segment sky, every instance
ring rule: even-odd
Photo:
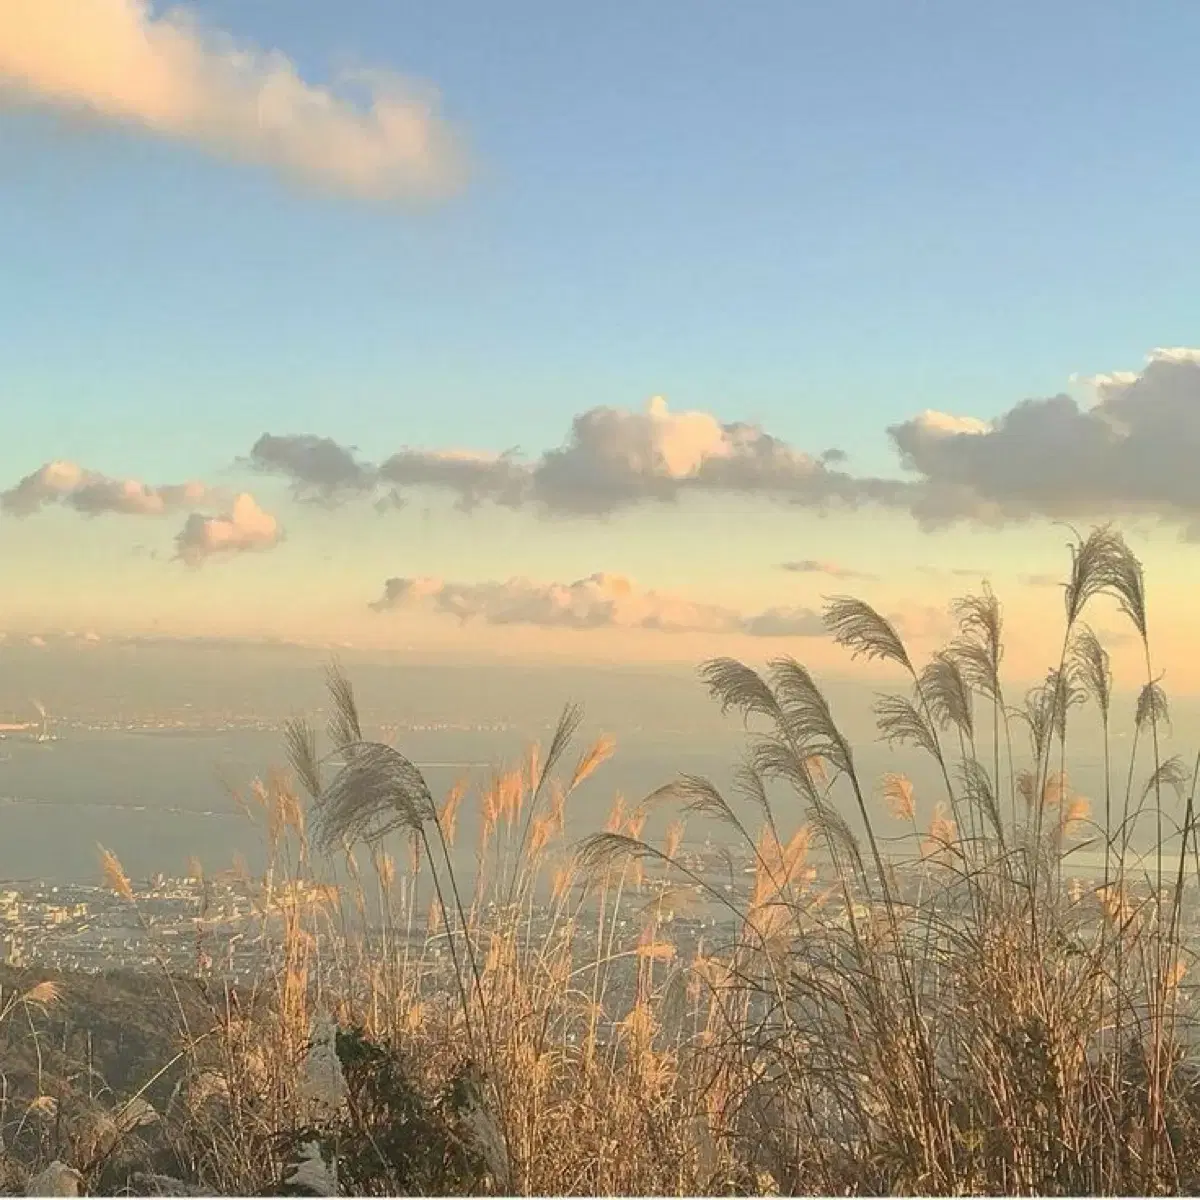
[[[1193,64],[1200,8],[1106,2],[1010,3],[659,0],[655,5],[281,0],[0,0],[0,416],[0,633],[24,644],[148,638],[265,638],[457,657],[675,663],[788,654],[831,670],[846,658],[821,635],[822,596],[849,591],[873,602],[925,654],[953,633],[947,601],[990,580],[1007,608],[1012,669],[1033,679],[1051,664],[1060,635],[1067,529],[1114,520],[1147,566],[1156,657],[1175,688],[1200,690],[1200,637],[1191,618],[1200,539],[1200,337],[1195,285],[1200,164],[1188,151],[1200,90]],[[1093,615],[1119,666],[1140,670],[1128,627],[1105,601]]]

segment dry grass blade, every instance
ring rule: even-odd
[[[913,820],[915,813],[914,791],[912,781],[902,773],[889,772],[882,777],[882,792],[884,801],[891,815],[898,820],[909,821]]]
[[[567,791],[573,791],[611,757],[615,748],[615,739],[608,734],[600,736],[596,741],[581,757],[571,778]]]
[[[459,779],[451,788],[447,794],[438,813],[438,820],[448,845],[453,845],[456,837],[458,816],[461,808],[462,801],[466,793],[467,783],[466,779]]]
[[[105,882],[112,891],[127,901],[131,902],[135,900],[134,892],[129,879],[115,854],[99,844],[98,849],[101,861],[101,867]]]
[[[956,849],[957,829],[955,822],[948,817],[940,807],[934,814],[923,852],[927,857],[934,857]]]
[[[535,790],[535,796],[548,776],[554,769],[577,732],[584,715],[579,705],[569,704],[564,707],[539,776],[538,786]]]
[[[61,985],[51,980],[45,980],[26,990],[20,998],[23,1003],[47,1007],[57,1003],[61,997],[62,991]]]
[[[893,625],[868,604],[854,597],[836,596],[827,601],[823,616],[824,622],[838,644],[850,650],[852,657],[865,657],[869,660],[891,661],[913,674],[912,666],[902,640]]]
[[[663,851],[665,857],[672,860],[676,857],[683,840],[685,825],[684,820],[679,819],[669,824],[665,837]]]

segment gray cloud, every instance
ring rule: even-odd
[[[807,574],[820,574],[839,579],[871,581],[879,578],[876,574],[842,566],[837,563],[810,559],[788,561],[780,564],[780,569],[789,572]]]
[[[532,461],[521,461],[513,450],[498,455],[468,451],[403,449],[377,466],[357,460],[351,451],[323,437],[263,435],[250,455],[253,466],[287,476],[298,491],[331,500],[384,483],[400,494],[404,488],[428,488],[450,493],[465,509],[484,503],[534,510],[546,516],[604,516],[645,503],[670,503],[690,492],[764,497],[823,510],[872,503],[897,504],[912,486],[901,481],[856,477],[828,466],[838,455],[837,451],[814,458],[749,423],[722,423],[706,412],[672,412],[659,396],[641,412],[605,407],[592,408],[574,418],[565,443]]]
[[[761,637],[822,637],[827,632],[819,612],[805,608],[772,607],[761,613],[742,619],[741,625],[744,632]]]
[[[1172,520],[1200,539],[1200,350],[1153,350],[1142,370],[1087,379],[1096,400],[1087,406],[1066,395],[1024,401],[992,421],[928,411],[888,429],[907,480],[855,475],[841,468],[841,451],[812,456],[751,423],[721,421],[707,412],[672,411],[660,396],[639,411],[597,406],[574,417],[563,444],[524,461],[512,451],[502,454],[404,448],[376,467],[327,438],[263,436],[250,456],[258,467],[286,475],[300,492],[332,501],[368,492],[382,509],[403,502],[406,489],[436,490],[453,496],[463,509],[490,503],[556,517],[603,517],[639,506],[673,503],[690,494],[754,497],[822,512],[871,506],[912,515],[928,530],[965,520],[997,526],[1036,519],[1097,520],[1144,517]],[[803,559],[785,569],[813,570]]]
[[[343,447],[330,438],[311,435],[274,435],[265,432],[251,449],[247,464],[260,472],[282,475],[289,479],[297,496],[302,499],[318,499],[330,503],[347,495],[373,491],[378,481],[378,469],[357,459],[353,448]]]
[[[942,578],[949,577],[953,578],[970,579],[977,582],[990,578],[991,572],[982,568],[945,568],[922,565],[915,568],[919,573],[932,578]]]
[[[54,461],[45,464],[0,494],[0,512],[19,517],[32,515],[48,505],[62,504],[91,517],[106,514],[157,516],[213,501],[214,493],[202,483],[194,482],[175,485],[150,486],[136,480],[112,478],[70,462]]]
[[[690,632],[741,633],[764,637],[822,636],[825,632],[819,614],[809,609],[772,609],[750,617],[723,606],[697,603],[661,592],[639,590],[627,577],[599,573],[567,584],[513,579],[503,582],[455,583],[433,578],[393,578],[386,581],[382,596],[369,606],[377,612],[423,608],[454,617],[464,623],[475,620],[494,626],[517,625],[584,630],[608,628],[642,629],[676,633]]]
[[[1024,401],[991,422],[928,411],[888,430],[905,466],[922,477],[910,496],[910,508],[930,528],[965,518],[996,524],[1038,517],[1087,520],[1122,516],[1153,516],[1183,523],[1191,536],[1200,534],[1200,351],[1185,349],[1153,350],[1141,372],[1092,377],[1086,381],[1094,391],[1096,403],[1085,407],[1066,394]]]
[[[519,462],[512,451],[497,455],[464,451],[425,451],[404,449],[388,458],[379,468],[379,477],[396,489],[408,487],[426,487],[449,491],[457,496],[462,507],[470,509],[486,501],[511,507],[520,507],[528,493],[530,469]]]

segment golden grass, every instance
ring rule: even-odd
[[[911,691],[879,702],[882,735],[929,760],[942,787],[925,796],[903,772],[865,781],[821,691],[801,664],[780,659],[763,675],[724,659],[703,669],[714,699],[748,717],[751,743],[737,798],[690,778],[632,805],[618,795],[599,833],[574,846],[564,840],[566,805],[616,750],[603,736],[562,769],[579,717],[568,707],[547,751],[536,746],[474,791],[461,784],[437,801],[399,751],[364,741],[350,683],[333,673],[331,739],[347,765],[325,779],[314,734],[298,722],[288,731],[295,772],[314,800],[305,812],[290,776],[278,771],[249,790],[271,862],[269,880],[245,878],[271,965],[248,994],[237,996],[210,971],[211,1029],[187,1033],[189,1071],[173,1136],[186,1147],[195,1178],[214,1190],[247,1194],[273,1186],[287,1170],[280,1141],[322,1122],[345,1133],[357,1120],[334,1094],[323,1116],[312,1107],[313,1044],[329,1047],[325,1013],[401,1055],[426,1096],[469,1067],[477,1094],[460,1129],[484,1163],[473,1187],[526,1194],[897,1193],[1158,1193],[1200,1188],[1200,1081],[1185,887],[1195,886],[1195,773],[1161,758],[1157,732],[1167,701],[1148,669],[1125,773],[1111,763],[1112,682],[1103,648],[1080,620],[1096,595],[1113,594],[1143,640],[1150,619],[1140,569],[1119,536],[1102,529],[1073,546],[1061,660],[1018,708],[1003,695],[1001,606],[990,592],[956,601],[959,635],[919,671],[895,629],[860,601],[840,598],[830,605],[830,631],[851,654],[886,660],[907,675]],[[1076,795],[1069,782],[1068,751],[1085,700],[1094,704],[1106,744],[1104,806]],[[749,870],[729,882],[697,871],[684,834],[692,820],[714,821]],[[466,805],[474,805],[480,830],[473,889],[464,896],[449,855]],[[1159,848],[1152,876],[1134,876],[1121,853],[1140,819],[1154,820]],[[1103,885],[1064,884],[1065,857],[1084,839],[1104,852]],[[1178,848],[1163,840],[1163,791],[1175,787],[1187,802]],[[138,900],[114,855],[101,852],[107,884],[134,906]],[[342,847],[345,882],[335,888],[313,846]],[[677,809],[654,844],[644,839],[648,822],[665,806]],[[882,819],[900,826],[903,849],[883,852]],[[378,1189],[385,1192],[400,1165],[379,1151]],[[711,920],[695,938],[677,923],[688,910]],[[361,837],[372,844],[362,866],[352,844]]]

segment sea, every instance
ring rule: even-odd
[[[99,846],[114,851],[132,879],[179,875],[194,858],[210,873],[229,868],[240,858],[254,872],[265,867],[268,853],[263,824],[250,818],[232,795],[286,762],[282,732],[272,729],[192,731],[150,729],[139,731],[66,731],[47,743],[16,734],[0,740],[0,880],[39,880],[51,883],[99,882]],[[736,799],[734,775],[745,742],[734,733],[722,738],[659,733],[623,737],[613,756],[570,798],[565,839],[569,843],[603,829],[618,795],[630,810],[654,790],[683,774],[706,777],[733,800],[752,832],[762,823],[760,815]],[[462,780],[467,785],[456,838],[456,862],[469,874],[481,828],[480,796],[495,770],[524,760],[525,739],[504,731],[421,730],[399,733],[395,745],[421,769],[435,798]],[[913,779],[919,822],[925,828],[946,792],[932,765],[911,750],[897,753],[878,743],[868,743],[857,758],[885,853],[912,854],[911,827],[890,819],[876,785],[886,771],[903,770]],[[1093,815],[1102,815],[1103,776],[1098,759],[1073,764],[1072,786],[1092,799]],[[786,833],[807,819],[801,802],[786,790],[772,789],[776,820]],[[715,822],[690,817],[686,827],[686,842],[730,843],[731,831]],[[1069,860],[1069,871],[1084,876],[1099,873],[1102,860],[1082,835]],[[678,810],[668,803],[653,808],[644,831],[649,840],[661,839]],[[857,821],[851,796],[839,794],[838,802],[853,825]],[[582,745],[564,760],[564,774],[569,776]],[[1117,769],[1114,787],[1123,794],[1124,777]]]

